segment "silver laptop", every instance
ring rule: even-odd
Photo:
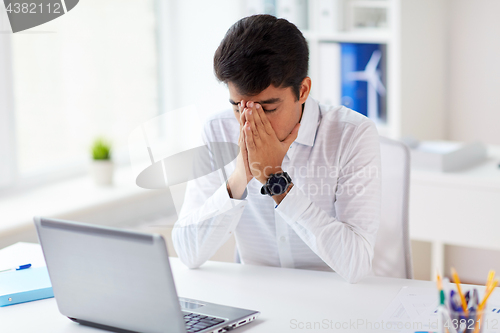
[[[185,298],[178,298],[171,271],[165,241],[161,235],[143,233],[73,222],[36,217],[34,219],[40,243],[43,251],[57,304],[60,312],[72,320],[81,324],[117,332],[162,332],[166,333],[191,332],[225,332],[255,320],[260,313],[255,311],[231,307]]]

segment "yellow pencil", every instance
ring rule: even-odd
[[[489,297],[498,283],[498,279],[497,279],[492,283],[493,277],[494,279],[495,272],[494,270],[490,270],[487,280],[485,292],[485,296],[483,297],[483,301],[478,305],[477,310],[478,315],[477,316],[475,324],[474,333],[478,333],[479,332],[483,311],[482,313],[483,308],[486,304],[486,302]]]
[[[456,271],[453,267],[452,269],[451,267],[452,275],[457,286],[457,288],[461,301],[462,308],[466,316],[467,314],[468,316],[468,311],[466,301],[461,289],[460,282],[460,280]]]
[[[440,277],[439,273],[437,273],[437,284],[438,290],[442,290],[442,284],[441,275]]]
[[[490,283],[490,287],[487,291],[483,299],[479,305],[478,309],[482,310],[485,306],[488,299],[494,290],[497,285],[498,285],[499,281],[500,280],[496,279],[495,280],[491,285]]]
[[[495,271],[494,270],[490,270],[488,276],[486,286],[486,291],[488,291],[493,280],[495,275]]]

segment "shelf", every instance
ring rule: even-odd
[[[340,104],[341,83],[325,78],[325,71],[330,72],[332,77],[341,77],[341,70],[335,65],[341,61],[337,43],[383,44],[385,53],[384,76],[387,92],[385,107],[386,123],[376,124],[380,134],[392,138],[398,138],[411,135],[423,140],[440,139],[444,137],[446,105],[445,101],[446,51],[446,0],[418,1],[388,0],[336,0],[322,1],[310,0],[308,4],[308,28],[301,30],[308,43],[310,54],[310,77],[315,81],[314,92],[321,103],[329,103]],[[327,56],[331,60],[325,62]]]
[[[369,8],[390,8],[390,4],[389,1],[385,0],[359,0],[357,1],[352,1],[351,0],[350,5],[354,7]]]
[[[392,38],[390,31],[386,30],[386,31],[347,32],[327,33],[313,33],[308,31],[303,33],[306,39],[316,42],[332,42],[355,43],[367,43],[388,44],[391,42]]]

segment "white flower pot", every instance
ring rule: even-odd
[[[91,166],[91,173],[92,177],[97,185],[101,185],[106,186],[112,185],[113,181],[113,177],[114,165],[112,161],[108,160],[93,160]]]

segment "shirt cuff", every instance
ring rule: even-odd
[[[295,184],[291,189],[276,208],[276,209],[280,214],[285,216],[293,221],[298,221],[299,217],[303,214],[312,203],[309,198],[301,194],[298,187]]]
[[[220,212],[224,212],[234,208],[242,205],[245,206],[247,201],[246,199],[247,195],[247,191],[246,189],[241,199],[234,199],[230,197],[226,185],[225,181],[214,194],[213,197],[213,201],[216,207]]]

